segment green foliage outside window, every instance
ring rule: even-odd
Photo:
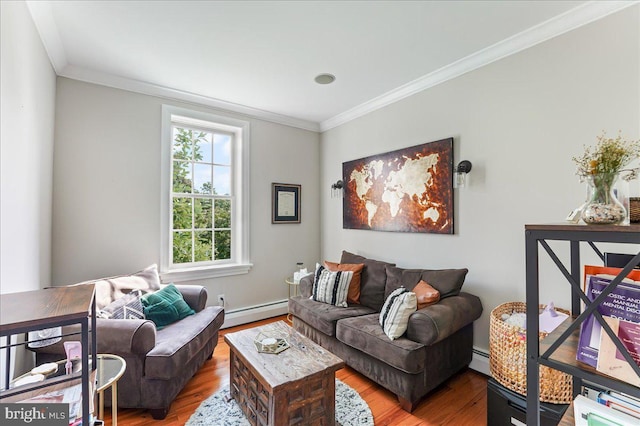
[[[207,197],[197,194],[207,194],[218,195],[210,182],[205,182],[198,188],[193,188],[192,166],[194,162],[202,161],[201,145],[210,134],[190,129],[175,127],[173,146],[173,193],[178,194],[185,194],[185,196],[173,195],[173,263],[185,263],[227,259],[231,259],[231,200]]]

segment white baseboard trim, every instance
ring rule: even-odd
[[[472,360],[469,366],[472,369],[488,376],[491,376],[490,372],[489,355],[487,351],[479,349],[474,346],[473,351],[473,355]]]
[[[269,318],[280,315],[284,315],[288,313],[288,301],[286,300],[243,308],[225,312],[225,320],[221,328],[226,328],[244,324]]]

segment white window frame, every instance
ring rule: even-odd
[[[178,282],[243,274],[247,274],[252,266],[250,260],[250,223],[249,219],[250,165],[250,122],[168,105],[162,105],[161,169],[161,241],[160,274],[162,282]],[[232,248],[231,259],[210,264],[173,264],[172,243],[172,146],[173,142],[172,127],[174,123],[206,128],[234,134],[232,150],[232,183],[231,244]]]

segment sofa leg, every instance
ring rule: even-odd
[[[213,351],[207,358],[207,360],[211,360],[213,357]]]
[[[417,400],[416,402],[412,402],[402,397],[398,396],[397,398],[402,409],[407,412],[410,413],[415,409],[417,405]]]
[[[154,420],[161,420],[165,419],[169,411],[169,407],[165,408],[151,409],[149,409],[149,411]]]

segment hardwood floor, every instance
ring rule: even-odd
[[[487,383],[486,376],[469,369],[458,374],[429,394],[411,415],[401,409],[394,395],[347,366],[336,373],[336,377],[355,389],[368,404],[373,414],[375,425],[400,425],[404,426],[419,425],[486,425]],[[229,348],[224,341],[224,334],[280,320],[286,320],[285,316],[273,318],[220,331],[219,342],[215,349],[213,358],[205,363],[174,401],[166,419],[159,421],[154,420],[146,410],[128,409],[118,409],[118,424],[125,426],[151,425],[156,426],[182,426],[189,418],[203,401],[223,386],[229,384]],[[111,425],[110,408],[105,410],[105,425]]]

